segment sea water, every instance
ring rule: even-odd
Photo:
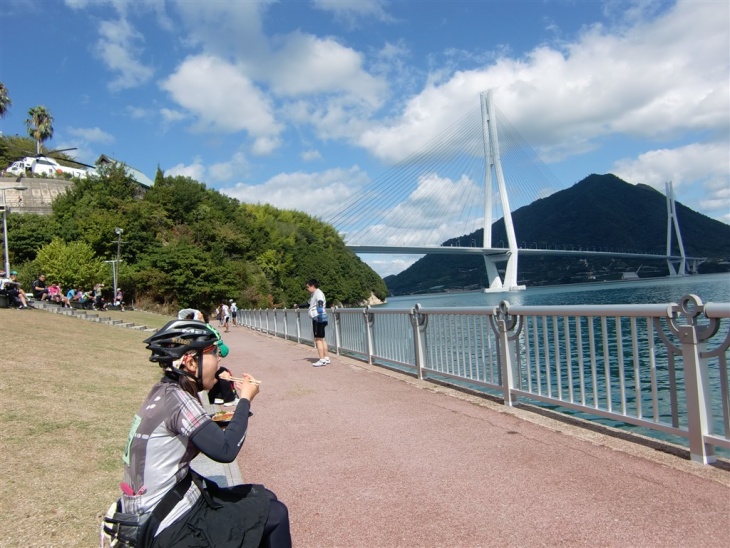
[[[522,291],[487,293],[480,291],[437,293],[389,297],[386,303],[377,307],[398,308],[412,308],[417,302],[423,307],[450,307],[497,306],[503,299],[514,305],[567,305],[590,304],[652,304],[678,302],[685,294],[694,294],[700,297],[704,303],[711,302],[730,302],[730,273],[658,278],[647,278],[629,281],[602,282],[528,288]]]
[[[545,287],[528,288],[522,291],[491,293],[480,291],[440,293],[389,297],[386,303],[377,307],[410,309],[418,303],[424,308],[447,307],[493,307],[506,300],[512,305],[527,305],[531,306],[546,305],[613,304],[653,304],[679,302],[685,294],[696,294],[705,304],[709,302],[722,303],[730,302],[730,273],[717,274],[659,278],[650,278],[628,281],[602,282]],[[659,431],[647,429],[607,418],[596,416],[541,402],[531,402],[536,405],[610,426],[635,432],[685,446],[687,442],[686,438],[671,436]],[[716,447],[716,454],[729,457],[730,451]],[[729,323],[726,319],[720,333],[729,331]],[[712,376],[711,383],[717,380],[717,376]],[[473,389],[484,390],[476,386],[469,386]]]

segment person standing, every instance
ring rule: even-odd
[[[326,307],[326,298],[319,286],[317,279],[309,279],[306,284],[306,288],[310,295],[308,314],[312,320],[313,336],[319,360],[313,364],[316,367],[324,366],[330,363],[327,343],[325,339],[325,329],[328,323],[325,311]]]
[[[231,315],[232,323],[233,326],[237,326],[237,314],[238,310],[236,302],[231,299],[230,300],[230,311]]]
[[[221,304],[222,326],[226,332],[229,332],[230,316],[230,310],[227,304],[224,302]]]

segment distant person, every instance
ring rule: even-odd
[[[259,383],[248,374],[234,384],[240,399],[230,423],[223,429],[213,422],[198,400],[198,391],[212,388],[219,365],[218,336],[202,322],[191,320],[172,320],[144,342],[151,353],[150,360],[159,364],[163,372],[163,378],[154,385],[134,418],[123,457],[124,469],[121,498],[110,508],[104,519],[104,530],[112,544],[124,533],[142,537],[134,545],[158,548],[203,546],[219,548],[248,547],[291,548],[288,508],[262,485],[240,485],[224,488],[194,472],[189,464],[201,452],[216,462],[234,463],[246,438],[251,403],[259,391]],[[144,526],[135,526],[145,515],[149,518]]]
[[[328,323],[325,311],[326,307],[326,298],[319,286],[317,279],[310,279],[306,284],[306,289],[311,294],[308,306],[308,315],[312,320],[313,336],[319,360],[313,364],[316,367],[325,366],[331,362],[328,353],[328,347],[325,338],[325,329]]]
[[[64,296],[61,286],[57,282],[53,282],[48,289],[48,300],[52,301],[65,307],[71,307],[69,300]]]
[[[237,324],[237,314],[238,310],[236,302],[232,299],[230,299],[230,312],[232,324],[234,326],[238,325]]]
[[[92,292],[94,307],[95,310],[100,310],[105,311],[107,306],[106,301],[103,296],[103,292],[104,284],[99,283],[94,286],[94,288]]]
[[[32,288],[34,299],[44,301],[48,300],[48,291],[46,283],[46,274],[40,274],[37,279],[33,281]]]
[[[222,323],[222,327],[224,328],[225,332],[229,332],[230,316],[230,310],[228,305],[224,301],[221,305]]]
[[[123,298],[123,294],[121,288],[119,288],[116,293],[115,298],[114,305],[118,307],[122,312],[125,311],[124,307]]]
[[[5,295],[7,297],[9,306],[14,306],[20,309],[29,309],[26,296],[19,283],[17,280],[17,271],[11,271],[9,277],[6,277],[6,273],[4,270],[0,270],[0,293]]]

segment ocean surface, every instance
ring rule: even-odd
[[[686,294],[694,294],[700,297],[704,303],[711,302],[730,302],[730,273],[686,276],[681,277],[647,278],[631,281],[598,282],[592,283],[528,288],[522,291],[487,293],[480,291],[422,294],[393,297],[389,297],[386,303],[377,307],[398,308],[412,308],[417,302],[423,307],[468,307],[481,306],[492,307],[505,300],[514,305],[562,305],[585,304],[647,304],[677,302]]]
[[[693,294],[699,296],[703,303],[714,302],[730,302],[730,273],[666,278],[649,278],[632,281],[600,282],[559,286],[528,288],[524,291],[492,293],[475,291],[411,295],[388,298],[387,302],[374,308],[389,308],[410,309],[418,303],[424,308],[449,307],[493,307],[506,300],[515,305],[567,305],[590,304],[650,304],[679,302],[684,295]],[[599,423],[675,443],[687,447],[686,438],[672,436],[656,430],[651,430],[614,420],[600,417],[549,404],[533,401],[536,405]],[[719,381],[714,375],[709,382],[714,386],[713,393],[714,397],[720,396]],[[730,458],[730,451],[716,447],[716,454]],[[721,404],[712,406],[719,414],[715,419],[721,421]],[[721,325],[720,335],[729,329],[729,325]],[[473,389],[488,391],[476,386],[468,386]],[[667,365],[660,363],[659,367]]]

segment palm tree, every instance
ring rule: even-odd
[[[28,128],[28,134],[36,140],[36,153],[41,154],[41,143],[53,137],[53,118],[49,111],[43,106],[31,107],[28,112],[29,117],[25,122]]]
[[[7,111],[12,104],[12,102],[8,94],[8,90],[6,86],[0,81],[0,118],[3,118],[7,112]]]

